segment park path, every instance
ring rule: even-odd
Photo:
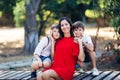
[[[20,60],[16,61],[12,61],[3,63],[0,64],[0,70],[5,69],[12,69],[17,68],[30,66],[32,61],[32,58],[28,59]]]

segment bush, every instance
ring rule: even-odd
[[[24,1],[20,1],[20,2],[16,4],[16,7],[14,7],[14,13],[13,11],[14,15],[15,25],[16,27],[20,27],[24,25],[25,17],[25,10]]]

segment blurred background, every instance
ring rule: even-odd
[[[103,70],[120,70],[120,18],[120,7],[119,9],[120,4],[120,0],[0,0],[0,70],[8,69],[9,70],[30,70],[31,58],[32,60],[33,53],[36,46],[42,37],[49,34],[49,31],[52,24],[57,23],[60,18],[64,16],[70,18],[72,22],[78,21],[79,20],[85,23],[85,33],[91,36],[93,40],[95,46],[96,52],[97,57],[96,57],[98,69]],[[104,64],[106,65],[101,65]]]

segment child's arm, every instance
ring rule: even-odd
[[[84,61],[85,57],[84,50],[83,51],[83,46],[82,39],[78,38],[79,49],[80,51],[79,50],[78,60],[80,61]]]
[[[53,60],[54,53],[55,41],[51,35],[51,57]]]
[[[92,42],[92,40],[90,36],[86,36],[86,40],[87,41],[83,42],[83,44],[88,50],[93,51],[94,50],[94,46]]]

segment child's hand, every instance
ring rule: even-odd
[[[78,37],[78,42],[81,43],[83,42],[83,38],[82,37]]]
[[[50,35],[51,41],[55,41],[54,37],[53,36],[52,31]]]
[[[74,37],[74,42],[77,43],[78,43],[78,38],[76,37]]]

